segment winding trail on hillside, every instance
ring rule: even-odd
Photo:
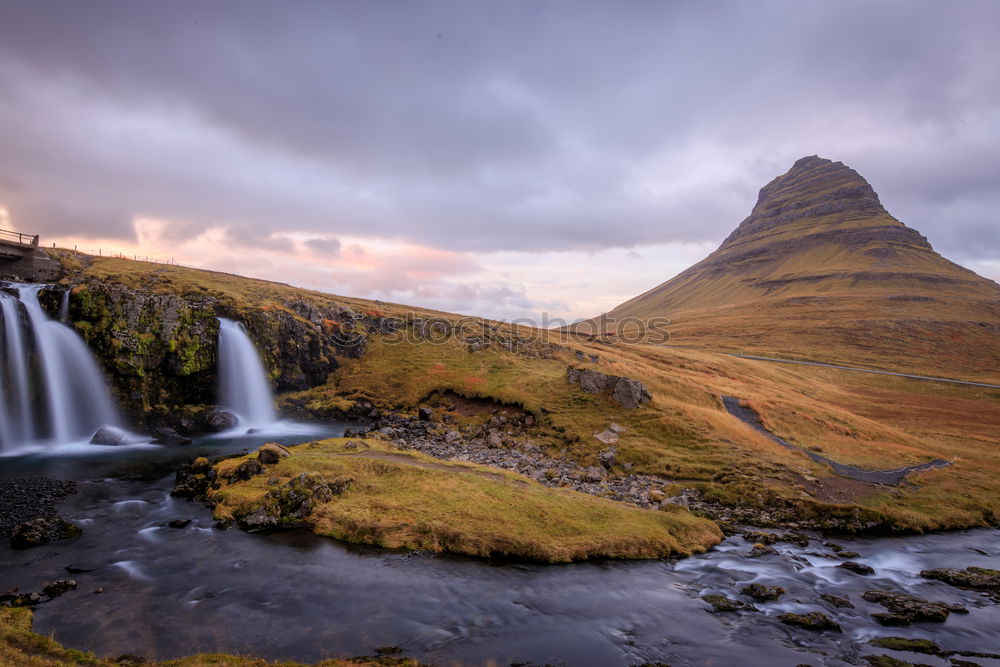
[[[995,384],[919,375],[839,365],[812,361],[794,360],[761,356],[726,353],[730,356],[743,359],[781,363],[813,366],[867,373],[900,377],[928,381],[948,383],[961,385],[1000,389],[1000,385]]]
[[[788,442],[766,429],[761,422],[758,414],[752,409],[741,406],[739,399],[727,396],[721,396],[726,410],[732,415],[785,448],[802,452],[815,462],[826,464],[837,474],[844,477],[864,482],[893,486],[899,486],[909,473],[941,468],[952,464],[951,460],[935,459],[927,463],[891,470],[868,470],[841,463],[805,448]]]

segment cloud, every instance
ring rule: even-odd
[[[341,242],[335,238],[310,238],[303,241],[304,245],[317,254],[328,256],[334,256],[340,253],[341,247]]]
[[[890,210],[957,260],[1000,258],[994,213],[1000,191],[1000,52],[994,47],[1000,4],[983,0],[951,4],[906,1],[654,3],[553,2],[473,4],[447,0],[402,4],[299,2],[294,13],[270,1],[149,3],[109,0],[98,5],[52,0],[45,3],[8,3],[0,28],[0,202],[17,226],[44,236],[136,242],[136,219],[169,220],[161,235],[177,247],[209,230],[230,229],[229,243],[270,252],[323,254],[347,285],[392,291],[400,280],[424,280],[417,267],[385,266],[378,275],[350,268],[358,253],[343,238],[403,244],[465,256],[482,265],[496,252],[590,253],[719,242],[750,211],[759,188],[805,154],[843,160],[870,180]],[[536,284],[539,265],[528,262],[510,284]]]

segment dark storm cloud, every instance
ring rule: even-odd
[[[687,3],[257,2],[0,2],[0,198],[19,227],[46,233],[130,238],[135,215],[170,219],[168,234],[187,237],[208,226],[239,228],[255,244],[277,243],[271,232],[394,238],[454,250],[558,250],[720,239],[748,213],[758,188],[803,155],[816,153],[846,162],[871,180],[891,210],[951,252],[998,257],[1000,240],[991,232],[999,182],[1000,52],[994,47],[1000,4],[989,2]]]

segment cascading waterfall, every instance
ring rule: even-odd
[[[246,334],[242,324],[223,318],[219,318],[220,323],[218,353],[219,360],[220,402],[222,407],[234,413],[240,420],[241,425],[261,426],[272,423],[276,420],[271,389],[264,367],[253,343]]]
[[[71,290],[68,288],[63,292],[60,303],[59,316],[59,321],[64,324],[69,324],[69,302]]]
[[[0,312],[3,316],[5,353],[0,356],[0,386],[7,389],[0,398],[0,416],[4,425],[0,432],[0,445],[29,441],[35,439],[35,427],[31,409],[32,399],[27,366],[28,354],[22,333],[24,328],[18,301],[12,296],[0,291]]]
[[[38,302],[38,293],[45,285],[12,284],[19,294],[19,301],[6,294],[0,295],[4,325],[5,362],[0,382],[4,387],[0,410],[5,427],[0,433],[1,445],[16,444],[33,441],[43,441],[60,444],[89,438],[101,425],[120,423],[98,364],[80,337],[69,327],[48,318]],[[25,323],[21,315],[21,307],[28,318]],[[45,400],[36,400],[39,395]]]

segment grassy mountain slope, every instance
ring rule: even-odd
[[[894,218],[884,209],[870,185],[851,168],[815,156],[801,159],[787,172],[764,187],[750,216],[710,256],[668,281],[616,307],[606,315],[612,322],[630,318],[670,317],[671,344],[826,361],[990,381],[1000,379],[1000,286],[936,254],[926,239]],[[582,326],[606,328],[612,326],[592,320]]]

